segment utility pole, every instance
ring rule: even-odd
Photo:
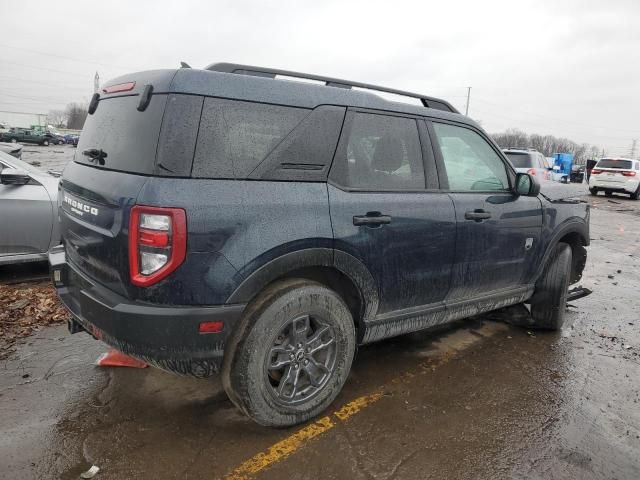
[[[469,107],[470,97],[471,87],[467,87],[468,91],[467,94],[467,98],[466,107],[465,116],[468,116],[469,111]]]
[[[630,158],[635,159],[636,157],[636,151],[637,143],[637,139],[633,139],[629,154]]]

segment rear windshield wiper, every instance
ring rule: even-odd
[[[89,157],[89,161],[96,161],[100,165],[104,165],[106,156],[107,158],[107,153],[100,149],[89,149],[83,151],[82,154]]]

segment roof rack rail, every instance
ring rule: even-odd
[[[206,67],[205,70],[220,72],[257,76],[269,78],[274,78],[278,75],[324,82],[326,86],[350,89],[354,87],[370,90],[389,93],[419,99],[425,107],[456,113],[459,113],[450,103],[444,100],[415,93],[384,87],[363,83],[304,73],[261,67],[229,63],[214,63]]]

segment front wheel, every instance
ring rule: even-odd
[[[11,138],[11,143],[17,143],[17,139],[15,138]]]
[[[558,243],[550,256],[540,279],[536,282],[534,295],[531,299],[531,307],[532,327],[553,330],[559,330],[564,322],[568,291],[571,274],[572,260],[572,249],[567,243]]]
[[[43,146],[47,146],[49,145],[49,141],[48,140],[44,140],[42,143]]]
[[[640,197],[640,183],[638,187],[634,192],[630,194],[630,198],[633,200],[638,200]]]
[[[589,190],[591,195],[597,196],[598,192],[597,188],[590,188]]]
[[[261,425],[277,427],[292,426],[311,419],[325,410],[338,394],[347,378],[355,351],[355,330],[352,315],[341,297],[321,284],[301,279],[292,279],[279,282],[269,287],[250,305],[225,354],[223,369],[223,383],[228,396],[241,411]]]

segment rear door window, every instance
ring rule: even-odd
[[[157,144],[166,102],[167,95],[153,95],[149,105],[143,113],[137,110],[139,95],[125,96],[101,99],[94,114],[88,116],[81,135],[75,157],[75,162],[97,165],[81,152],[93,149],[101,150],[105,153],[103,169],[115,170],[134,173],[149,174],[154,174]]]
[[[346,146],[345,157],[335,159],[331,177],[337,183],[346,187],[370,191],[401,190],[418,190],[425,189],[425,179],[420,140],[416,120],[409,118],[359,112],[354,114]]]
[[[311,111],[301,108],[213,98],[206,98],[204,104],[193,165],[192,176],[203,178],[246,178],[296,126]]]

